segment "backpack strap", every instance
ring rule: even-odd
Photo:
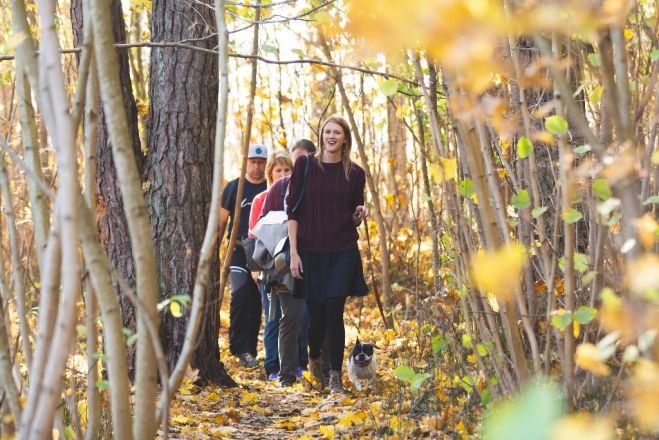
[[[308,154],[306,157],[307,159],[305,163],[303,178],[303,182],[299,197],[295,205],[292,209],[291,212],[296,212],[296,211],[299,207],[302,201],[306,185],[306,182],[309,169],[309,164],[311,160]]]

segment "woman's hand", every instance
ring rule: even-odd
[[[356,207],[355,212],[354,212],[352,217],[354,222],[358,225],[362,220],[366,220],[368,216],[368,211],[366,207],[362,205],[360,205]]]
[[[303,269],[302,262],[299,254],[295,253],[291,253],[290,270],[292,276],[298,279],[302,279]]]

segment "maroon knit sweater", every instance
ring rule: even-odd
[[[288,219],[298,221],[298,250],[316,253],[336,252],[357,248],[358,235],[352,216],[357,206],[364,204],[365,175],[362,168],[353,163],[347,181],[342,163],[323,163],[323,170],[313,155],[299,157],[296,162],[289,186],[289,193],[286,199]],[[291,212],[298,199],[303,183],[305,163],[307,159],[311,160],[302,201],[296,212]]]

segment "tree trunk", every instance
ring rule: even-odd
[[[98,129],[96,138],[97,148],[97,189],[96,208],[101,242],[114,266],[131,287],[135,287],[135,271],[127,223],[124,211],[121,193],[117,179],[105,112],[99,104]],[[119,67],[119,72],[124,105],[128,119],[128,125],[139,175],[143,175],[144,157],[141,150],[138,132],[137,111],[131,83],[127,50],[120,49],[116,51]],[[126,42],[126,32],[122,9],[121,0],[111,0],[112,23],[114,38],[117,43]],[[136,327],[135,310],[132,304],[121,290],[120,283],[114,280],[114,287],[120,298],[123,326],[135,331]],[[72,0],[71,10],[74,44],[77,48],[83,44],[83,23],[82,0]],[[134,377],[135,346],[126,347],[130,376]]]
[[[150,121],[147,136],[149,146],[146,175],[150,189],[147,196],[151,215],[159,271],[158,276],[162,300],[177,295],[190,295],[194,288],[195,278],[211,202],[213,155],[218,86],[217,57],[185,49],[155,49],[151,50],[150,79]],[[202,329],[196,350],[192,358],[192,367],[199,369],[201,379],[225,385],[233,384],[220,361],[218,340],[219,330],[219,307],[218,296],[219,262],[218,253],[214,252],[211,259]],[[206,26],[216,21],[212,9],[206,4],[164,0],[153,3],[152,22],[152,40],[156,42],[199,38],[211,32]],[[189,314],[187,310],[179,319],[167,312],[163,313],[160,335],[170,368],[174,368],[184,343]],[[216,39],[208,40],[198,43],[209,49],[216,47]]]

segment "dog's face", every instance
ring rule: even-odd
[[[369,364],[373,358],[374,352],[374,344],[361,343],[358,339],[352,351],[351,356],[355,364],[359,366],[363,367]]]

